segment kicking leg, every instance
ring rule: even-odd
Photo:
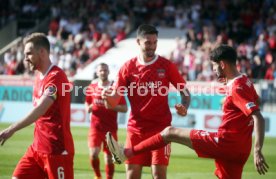
[[[161,132],[161,135],[165,143],[173,142],[185,145],[192,149],[193,149],[192,143],[190,137],[190,131],[192,130],[188,129],[184,128],[185,129],[180,128],[176,128],[171,126],[166,128]]]

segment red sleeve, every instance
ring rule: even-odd
[[[122,105],[126,105],[125,95],[124,97],[123,95],[120,99],[119,103],[117,104]]]
[[[175,64],[171,63],[170,62],[169,75],[170,81],[175,88],[179,90],[185,89],[184,88],[186,84],[186,81],[184,79],[180,74]]]
[[[92,93],[93,95],[93,86],[90,84],[87,89],[86,91],[85,102],[89,104],[91,104],[93,100]]]
[[[238,85],[232,89],[232,95],[233,103],[247,116],[251,115],[252,112],[256,110],[259,110],[259,107],[257,103],[256,103],[258,99],[258,96],[253,86],[249,87],[246,85]]]
[[[43,91],[43,95],[51,98],[54,100],[55,100],[60,96],[64,95],[65,92],[69,92],[70,94],[70,84],[67,79],[65,75],[63,77],[63,75],[60,71],[58,72],[54,72],[50,73],[48,77],[47,78],[47,82],[46,80],[45,85]]]
[[[115,81],[113,85],[113,87],[117,90],[119,87],[124,86],[124,87],[127,86],[126,75],[127,77],[126,73],[127,74],[126,66],[125,65],[121,67],[118,73]]]

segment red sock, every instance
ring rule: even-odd
[[[112,179],[113,178],[114,170],[115,166],[114,168],[114,164],[106,164],[105,167],[106,175],[106,179]]]
[[[94,173],[97,177],[101,177],[100,166],[100,162],[99,158],[95,159],[90,160],[91,165],[94,171]]]
[[[134,155],[136,155],[142,153],[146,151],[150,151],[153,150],[166,146],[167,144],[163,139],[160,133],[157,134],[145,140],[134,146],[133,146],[132,150],[130,149],[125,149],[124,154],[125,152],[126,157],[129,158]]]

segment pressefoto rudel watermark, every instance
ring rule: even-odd
[[[185,84],[181,83],[177,84],[176,88],[170,87],[169,87],[162,85],[162,82],[149,82],[141,84],[142,83],[138,84],[134,82],[133,82],[128,86],[120,86],[116,88],[116,92],[120,95],[123,96],[135,96],[133,95],[145,96],[149,95],[154,96],[167,96],[169,92],[175,91],[180,97],[180,91],[184,93],[184,95],[188,95],[188,93],[186,89],[188,89],[190,93],[194,96],[202,96],[200,95],[209,96],[213,96],[218,95],[222,96],[227,95],[231,93],[231,90],[226,85],[222,85],[215,82],[211,82],[203,85],[190,85],[189,83]],[[62,93],[63,97],[66,93],[72,92],[74,93],[70,95],[78,96],[81,95],[89,96],[90,95],[98,95],[102,94],[97,91],[89,90],[88,86],[83,87],[83,86],[72,85],[71,83],[62,83]],[[108,87],[109,90],[112,91],[113,87]],[[99,88],[98,90],[103,90]],[[113,89],[113,93],[115,92]]]

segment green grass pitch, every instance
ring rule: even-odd
[[[173,144],[170,162],[167,173],[168,179],[174,178],[175,179],[212,179],[217,178],[213,175],[214,167],[213,159],[199,159],[192,150],[184,146],[177,144]],[[5,145],[0,147],[0,179],[10,179],[13,171],[18,161],[32,142],[33,138],[33,125],[19,131],[6,142]],[[88,127],[72,127],[72,131],[75,144],[75,151],[74,170],[76,179],[80,179],[93,178],[93,173],[89,163],[87,143],[87,139]],[[264,176],[260,176],[255,170],[253,162],[253,157],[252,153],[244,168],[243,179],[276,179],[276,138],[270,138],[266,137],[263,151],[270,167],[269,172]],[[116,179],[120,179],[125,178],[125,172],[124,165],[116,165],[114,177]],[[142,179],[151,179],[150,168],[146,167],[143,170]],[[123,129],[119,129],[119,140],[124,143],[126,131]],[[101,168],[103,179],[105,176],[103,158],[102,151],[100,156],[101,162]],[[0,131],[9,125],[7,124],[0,123]]]

